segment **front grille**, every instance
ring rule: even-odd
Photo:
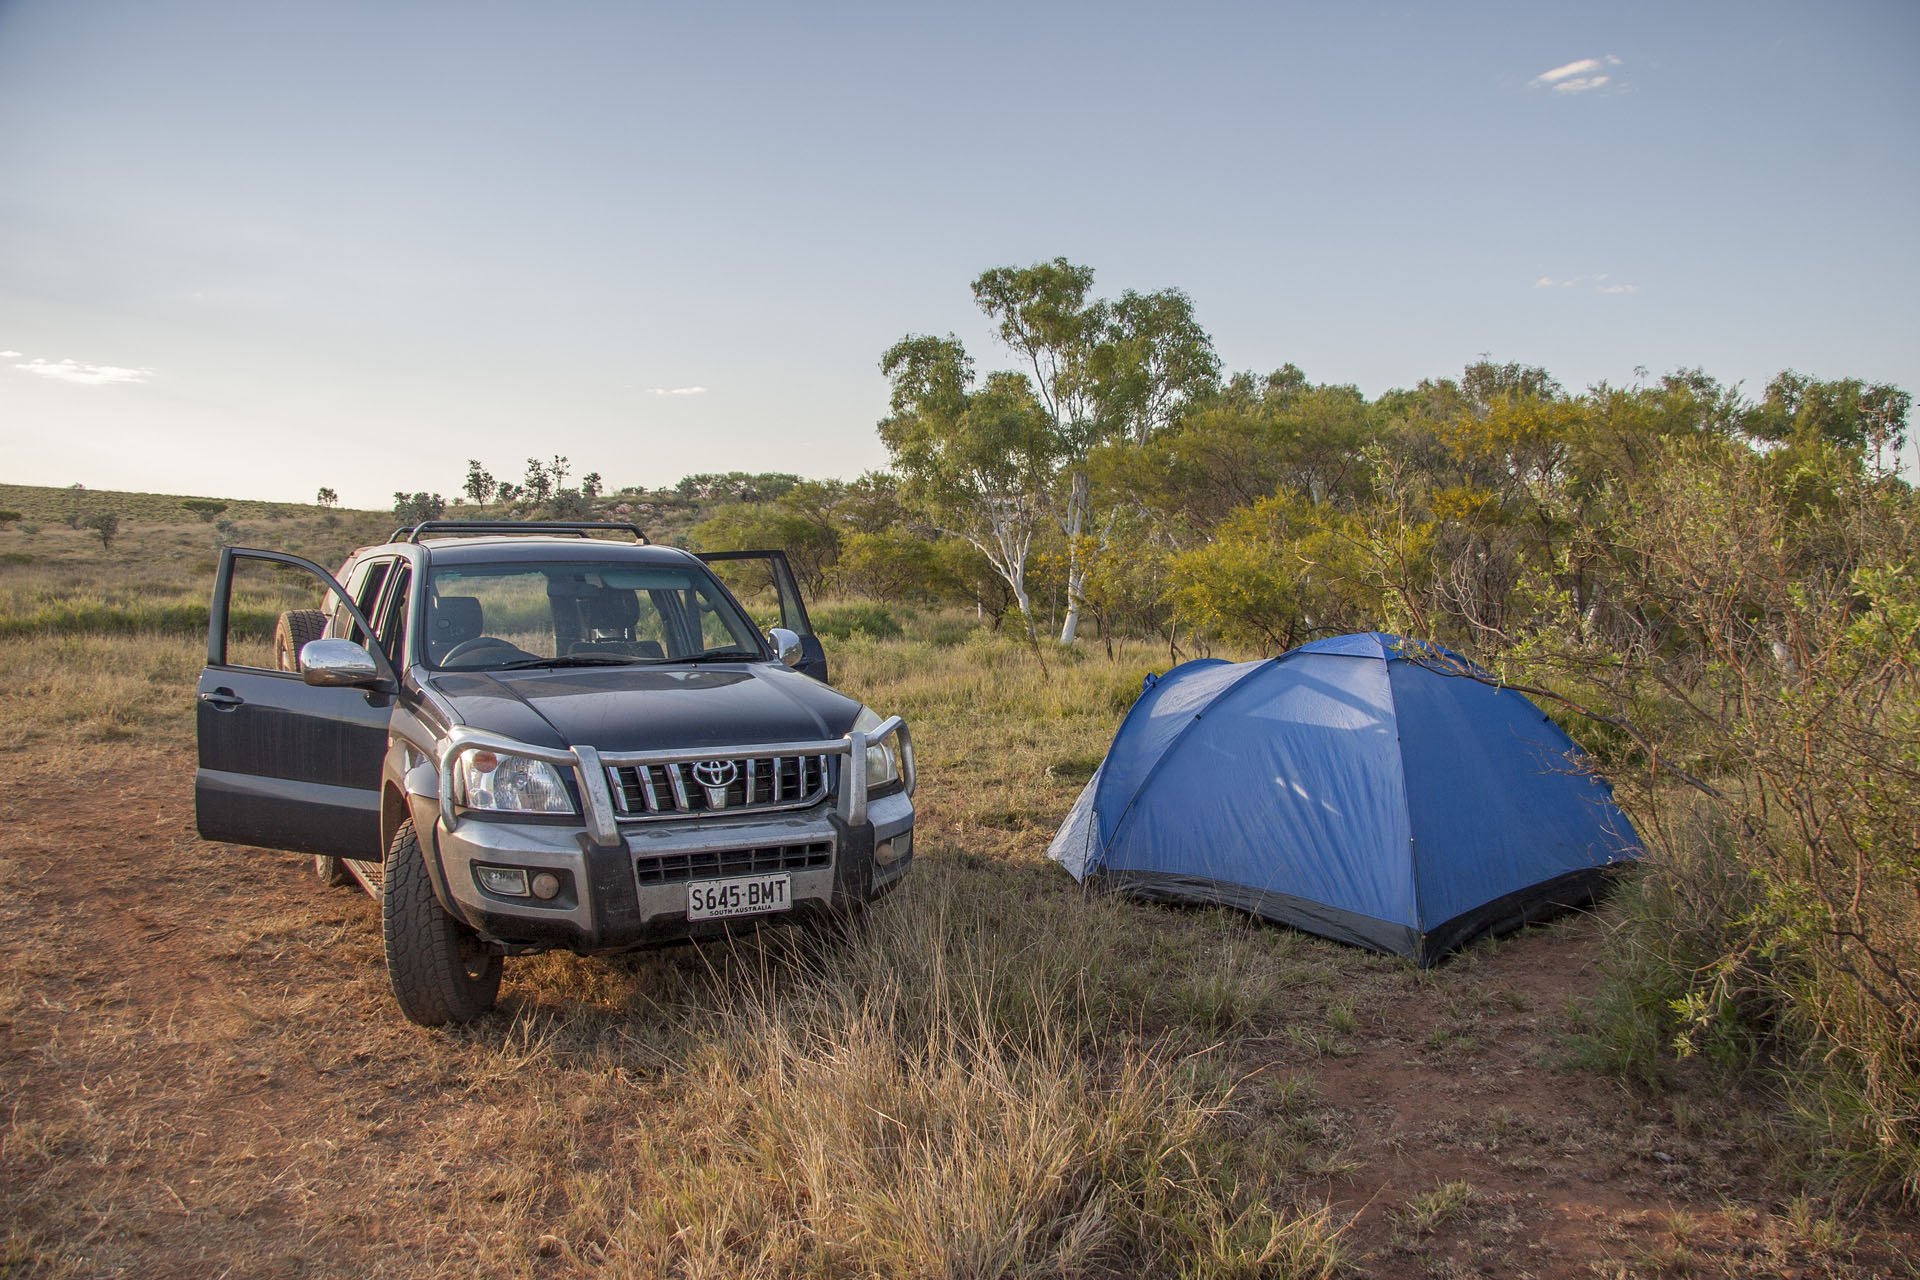
[[[831,866],[833,846],[829,841],[802,844],[643,856],[636,859],[636,872],[640,885],[648,885],[804,870]]]
[[[724,812],[729,813],[803,807],[818,802],[827,792],[829,775],[826,755],[783,755],[728,761],[684,761],[668,764],[618,765],[607,768],[618,815],[635,818]],[[702,771],[709,780],[718,775],[726,778],[721,785],[708,785],[702,781]]]

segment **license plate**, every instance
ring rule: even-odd
[[[688,920],[701,920],[786,911],[791,908],[790,873],[775,874],[693,883],[688,886]]]

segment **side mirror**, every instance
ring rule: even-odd
[[[349,640],[337,638],[324,638],[308,642],[299,652],[304,683],[315,686],[368,686],[378,682],[380,674],[374,659],[367,650]]]
[[[802,661],[803,653],[801,640],[798,634],[791,630],[781,627],[774,627],[767,634],[768,638],[781,662],[790,668],[795,667]]]

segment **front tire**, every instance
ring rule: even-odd
[[[388,851],[381,899],[386,962],[391,985],[404,1016],[422,1027],[466,1023],[489,1011],[495,1003],[502,976],[502,960],[468,928],[448,914],[435,897],[413,825],[407,820],[397,829]]]

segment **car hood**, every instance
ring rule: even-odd
[[[862,704],[785,666],[752,663],[723,665],[590,667],[491,672],[438,672],[428,679],[433,689],[451,702],[460,720],[473,727],[502,734],[531,744],[563,749],[586,744],[606,753],[839,739],[850,730]]]

